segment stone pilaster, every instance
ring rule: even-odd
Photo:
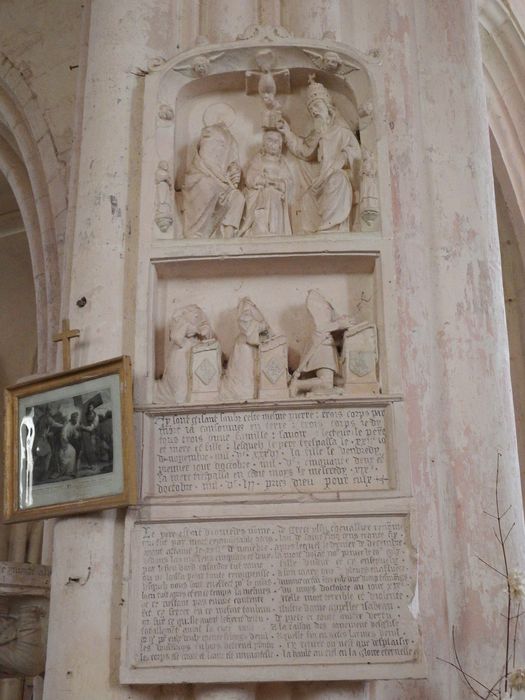
[[[116,3],[95,0],[86,4],[89,26],[86,55],[80,54],[80,61],[85,64],[85,81],[78,91],[82,115],[77,141],[79,152],[75,221],[69,256],[72,261],[69,299],[63,304],[71,319],[82,330],[82,340],[73,355],[73,366],[117,356],[128,350],[127,340],[132,332],[132,312],[133,248],[137,234],[134,189],[139,165],[142,70],[147,70],[148,60],[160,54],[170,3],[159,1],[151,7],[138,0],[126,0]],[[92,700],[96,697],[111,700],[150,700],[159,696],[160,688],[121,687],[118,678],[120,622],[119,612],[123,526],[121,515],[111,511],[105,513],[61,519],[55,529],[48,653],[44,693],[45,700]],[[76,302],[82,296],[88,301],[82,309]]]

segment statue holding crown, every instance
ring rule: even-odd
[[[320,170],[304,194],[313,197],[319,217],[319,223],[315,228],[320,231],[340,231],[349,229],[349,219],[353,202],[352,178],[359,170],[359,162],[361,158],[361,149],[358,141],[350,127],[338,113],[326,87],[315,80],[315,75],[310,75],[307,90],[307,108],[314,122],[313,130],[304,138],[295,134],[284,119],[280,120],[277,127],[282,134],[290,152],[298,158],[305,161],[318,161]]]

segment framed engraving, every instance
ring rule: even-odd
[[[6,388],[4,519],[10,522],[52,517],[128,505],[136,501],[136,475],[132,420],[133,411],[131,363],[129,357],[121,357]]]

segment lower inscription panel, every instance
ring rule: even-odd
[[[130,532],[130,609],[127,654],[132,675],[124,673],[123,680],[137,680],[143,672],[143,681],[181,681],[208,680],[243,680],[242,667],[249,667],[251,679],[338,678],[381,678],[414,676],[419,658],[418,626],[410,610],[415,588],[415,575],[409,536],[408,514],[390,515],[342,515],[315,517],[285,517],[169,522],[135,522]]]

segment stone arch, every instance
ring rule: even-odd
[[[514,199],[519,210],[522,222],[525,222],[525,181],[523,177],[525,170],[525,131],[523,127],[525,120],[525,37],[522,27],[508,4],[502,0],[482,0],[480,4],[480,26],[490,128],[494,143],[501,158],[495,165],[504,169],[508,176],[501,178],[513,190],[507,192],[509,200]]]
[[[491,148],[498,222],[510,357],[510,363],[523,496],[525,499],[525,373],[522,360],[525,349],[525,185],[523,175],[525,171],[525,70],[525,37],[522,26],[512,10],[511,3],[504,0],[482,0],[479,7],[480,31],[483,55],[483,62],[491,138]]]
[[[61,281],[61,252],[64,240],[67,206],[64,172],[64,166],[59,162],[50,130],[38,106],[37,100],[21,73],[6,55],[0,53],[0,169],[6,177],[17,200],[28,238],[34,275],[37,310],[38,352],[38,371],[54,370],[54,355],[51,337],[59,318]]]

